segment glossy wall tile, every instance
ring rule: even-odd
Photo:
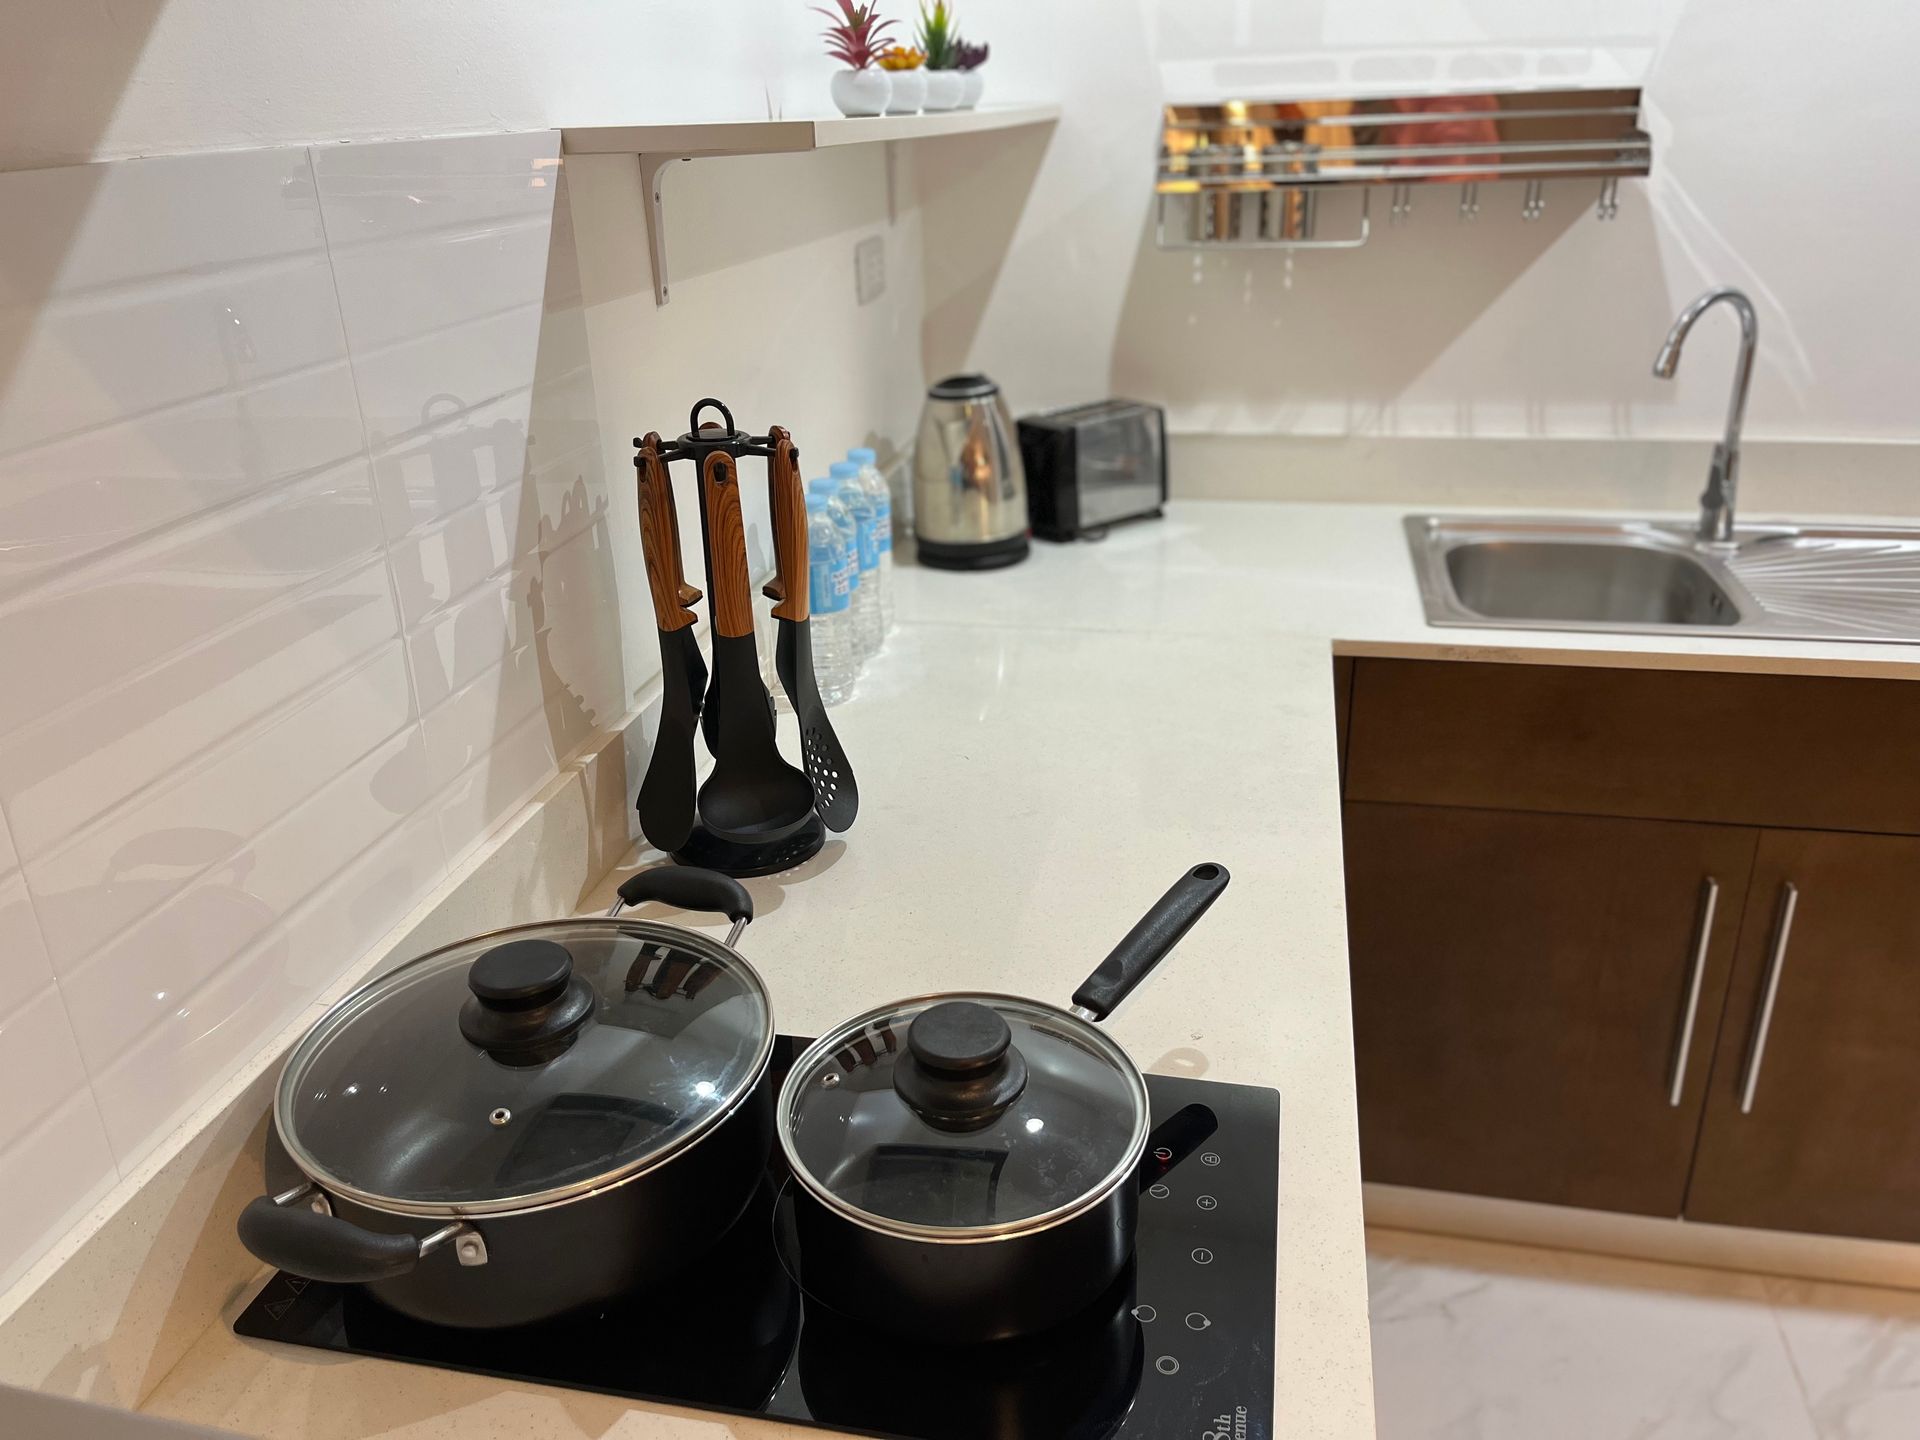
[[[0,638],[0,1080],[11,1102],[0,1128],[0,1287],[265,1040],[359,957],[572,752],[626,711],[590,369],[554,133],[179,157],[0,175]]]

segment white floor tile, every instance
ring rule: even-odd
[[[1820,1440],[1905,1440],[1920,1435],[1920,1293],[1769,1279],[1765,1283],[1792,1360],[1799,1375]]]
[[[1462,1241],[1381,1233],[1370,1237],[1369,1266],[1378,1432],[1382,1440],[1815,1440],[1815,1434],[1762,1281],[1754,1277]]]

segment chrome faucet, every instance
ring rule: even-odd
[[[1748,296],[1736,288],[1721,286],[1708,291],[1687,305],[1675,320],[1654,362],[1653,373],[1658,378],[1671,379],[1676,372],[1681,348],[1694,323],[1714,304],[1725,301],[1735,309],[1741,325],[1741,343],[1733,381],[1724,436],[1713,452],[1706,489],[1700,497],[1702,507],[1696,531],[1697,540],[1703,544],[1732,545],[1734,538],[1735,505],[1742,428],[1757,344],[1757,316]]]

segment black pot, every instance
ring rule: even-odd
[[[1035,1335],[1078,1315],[1114,1284],[1133,1252],[1144,1161],[1151,1143],[1145,1082],[1129,1057],[1096,1026],[1172,948],[1229,883],[1224,866],[1198,865],[1175,883],[1077,991],[1072,1012],[1007,994],[925,996],[867,1012],[819,1038],[795,1063],[782,1086],[777,1112],[778,1136],[793,1177],[793,1226],[801,1284],[809,1298],[855,1321],[942,1344],[967,1344]]]
[[[1130,1266],[1078,1316],[1042,1336],[971,1348],[959,1364],[952,1348],[905,1340],[887,1327],[863,1327],[809,1302],[798,1348],[800,1385],[811,1415],[820,1422],[868,1433],[910,1435],[931,1440],[1105,1440],[1116,1430],[1136,1394],[1144,1357],[1142,1330],[1134,1315],[1134,1269]]]
[[[664,866],[631,876],[612,915],[515,927],[433,951],[364,986],[332,1007],[295,1049],[281,1077],[274,1108],[276,1134],[307,1183],[248,1204],[237,1226],[244,1245],[265,1263],[306,1278],[355,1285],[404,1315],[438,1325],[488,1329],[538,1322],[654,1284],[693,1264],[737,1220],[754,1195],[771,1149],[773,1020],[766,985],[732,945],[753,913],[749,894],[728,876]],[[623,907],[651,899],[728,914],[736,923],[725,944],[692,930],[618,915]]]

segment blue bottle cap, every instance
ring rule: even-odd
[[[836,480],[842,480],[858,476],[859,466],[851,461],[841,461],[830,464],[829,475]]]
[[[877,453],[873,448],[865,447],[854,447],[847,452],[848,460],[859,465],[877,464]]]
[[[825,511],[832,502],[832,496],[820,491],[815,491],[808,494],[806,501],[806,508],[810,513]]]
[[[825,477],[816,477],[808,481],[807,488],[810,497],[817,495],[830,498],[838,490],[839,480],[835,478]]]

